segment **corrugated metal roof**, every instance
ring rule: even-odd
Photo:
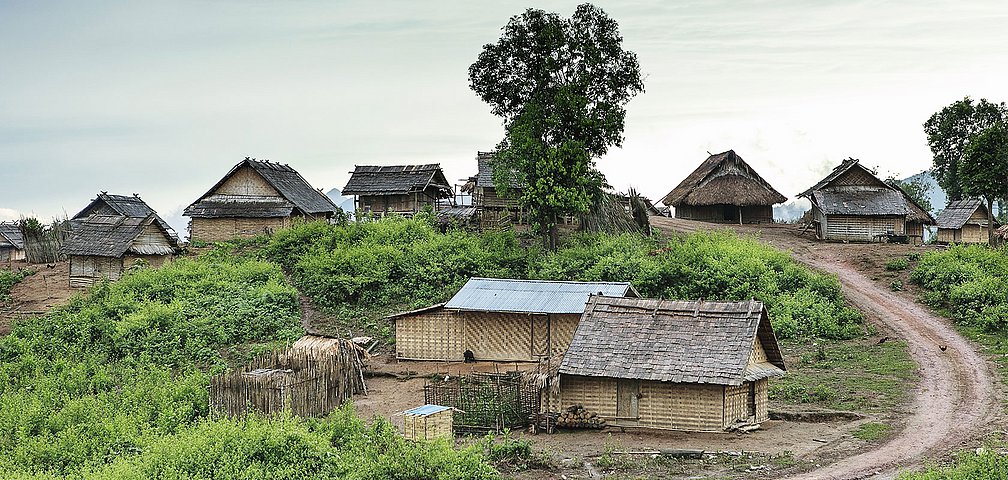
[[[429,404],[421,406],[402,412],[406,415],[418,415],[425,416],[451,409],[451,407],[442,406],[436,405]]]
[[[625,296],[639,296],[628,282],[585,282],[472,278],[444,306],[448,309],[478,311],[569,314],[582,313],[589,296],[595,294],[620,297]]]

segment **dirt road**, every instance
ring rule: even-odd
[[[44,313],[55,306],[64,304],[76,292],[68,286],[69,267],[68,262],[64,261],[49,265],[45,264],[31,265],[21,262],[16,262],[9,266],[5,264],[2,268],[10,268],[15,270],[21,268],[32,268],[37,272],[29,276],[13,287],[10,294],[12,300],[8,303],[0,303],[0,335],[5,335],[9,332],[11,322],[23,316]]]
[[[791,477],[817,479],[892,478],[898,468],[917,466],[927,459],[939,457],[990,431],[1002,418],[998,400],[999,384],[995,370],[973,344],[955,331],[944,318],[938,317],[914,301],[908,294],[884,289],[856,269],[859,253],[879,246],[824,244],[802,237],[794,227],[772,226],[763,228],[743,226],[733,228],[743,233],[754,233],[767,243],[793,252],[796,259],[814,268],[837,275],[847,299],[885,330],[907,341],[910,354],[918,364],[920,378],[901,430],[885,443],[872,450],[866,451]],[[665,231],[693,231],[710,228],[708,224],[652,216],[652,225]]]

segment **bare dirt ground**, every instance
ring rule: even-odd
[[[999,403],[1001,388],[996,369],[978,349],[950,326],[949,321],[936,315],[916,302],[910,293],[891,291],[879,283],[878,268],[885,259],[926,248],[903,245],[873,244],[866,245],[816,242],[792,225],[731,226],[740,233],[758,235],[761,240],[779,248],[792,251],[796,259],[814,268],[837,275],[847,299],[881,329],[907,342],[910,354],[919,366],[919,381],[899,431],[876,448],[847,456],[842,445],[825,445],[824,449],[833,448],[833,454],[823,452],[814,469],[796,474],[788,478],[838,479],[895,477],[896,469],[921,465],[925,460],[939,458],[980,438],[1004,423],[1004,416]],[[652,216],[652,225],[666,232],[687,232],[710,228],[709,224]],[[837,458],[832,463],[824,459]]]
[[[24,316],[43,313],[54,307],[65,303],[76,292],[69,287],[69,263],[65,261],[53,264],[52,268],[45,264],[30,265],[23,262],[14,262],[9,265],[4,263],[2,268],[9,268],[15,270],[22,268],[32,268],[37,272],[27,277],[13,287],[10,293],[11,301],[6,303],[0,303],[0,335],[6,335],[10,330],[11,321]]]

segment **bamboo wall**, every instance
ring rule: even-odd
[[[773,211],[771,205],[757,206],[745,206],[741,207],[726,205],[695,206],[687,205],[677,205],[674,211],[675,218],[679,218],[716,223],[739,223],[739,208],[741,208],[741,217],[742,223],[750,224],[759,223],[773,223]]]
[[[550,314],[551,354],[556,355],[562,355],[566,352],[572,341],[576,330],[581,318],[580,314]]]
[[[595,413],[609,421],[613,420],[616,416],[617,401],[616,392],[617,388],[615,379],[600,377],[587,377],[571,375],[560,375],[560,391],[559,400],[561,409],[580,404],[586,409]]]
[[[25,251],[14,247],[0,247],[0,262],[22,261],[26,260]]]
[[[79,288],[88,287],[94,284],[98,279],[103,277],[113,281],[117,280],[121,277],[123,269],[123,259],[115,257],[89,256],[81,256],[75,255],[70,257],[69,282],[70,287],[75,288]]]
[[[193,218],[191,222],[191,239],[208,242],[226,241],[238,237],[252,237],[273,232],[291,225],[291,217],[279,217],[261,218],[239,217],[235,218],[227,217],[225,218]]]
[[[979,243],[984,244],[988,243],[988,232],[986,228],[979,225],[971,224],[966,224],[960,229],[951,229],[939,228],[936,241],[940,243]]]
[[[746,382],[738,386],[724,386],[724,427],[728,426],[738,422],[745,422],[755,417],[755,413],[751,407],[749,400],[751,382]]]
[[[242,167],[227,178],[212,194],[255,196],[270,196],[279,197],[280,193],[274,188],[252,168],[246,165]]]
[[[450,310],[438,309],[438,310],[397,317],[395,321],[396,331],[396,350],[398,358],[404,360],[436,360],[459,361],[464,360],[464,353],[466,349],[465,324],[462,316]]]
[[[436,198],[426,193],[417,193],[393,195],[362,195],[357,197],[357,201],[356,208],[363,211],[369,211],[377,214],[396,213],[408,215],[420,212],[427,204],[437,211],[437,203]]]
[[[907,221],[905,225],[905,232],[908,237],[912,245],[921,245],[924,241],[924,233],[925,229],[923,223],[912,221]]]
[[[465,320],[466,343],[467,349],[472,351],[476,359],[480,360],[501,361],[529,361],[533,360],[531,341],[532,337],[531,320],[529,314],[483,312],[461,312]]]
[[[404,414],[404,429],[403,434],[404,438],[411,440],[431,440],[437,438],[453,438],[453,409],[448,409],[426,415]]]
[[[875,235],[885,234],[890,231],[899,234],[903,234],[905,230],[904,225],[904,217],[896,216],[859,216],[827,215],[822,217],[821,221],[824,225],[825,239],[832,240],[867,242],[873,241]]]

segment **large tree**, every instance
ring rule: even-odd
[[[531,223],[551,247],[556,245],[556,227],[561,217],[586,213],[601,197],[606,184],[604,176],[595,168],[595,159],[622,143],[627,102],[644,88],[636,55],[623,49],[617,23],[598,7],[582,3],[570,18],[537,9],[529,9],[509,20],[496,44],[485,45],[477,60],[469,69],[470,87],[504,120],[505,134],[493,159],[495,187],[505,195],[513,195],[520,206],[529,212]]]
[[[972,137],[997,123],[1008,121],[1008,110],[1004,103],[992,103],[983,98],[976,103],[968,96],[945,107],[931,116],[924,125],[934,160],[933,173],[938,183],[947,193],[950,200],[960,200],[964,194],[961,167],[966,149]]]
[[[988,211],[988,224],[989,242],[992,246],[994,242],[993,227],[994,223],[993,210],[994,199],[1008,197],[1008,124],[1000,122],[978,133],[971,138],[965,149],[960,171],[962,181],[963,193],[966,195],[982,197],[986,202]]]

